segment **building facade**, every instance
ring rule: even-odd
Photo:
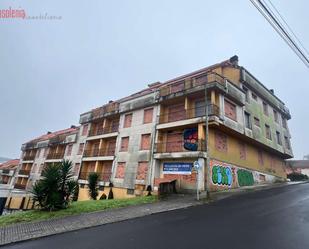
[[[201,191],[217,191],[268,182],[282,181],[286,180],[285,160],[293,157],[290,141],[291,137],[287,123],[291,116],[287,107],[272,91],[268,89],[243,67],[238,65],[238,57],[234,56],[228,60],[170,80],[163,83],[159,82],[149,84],[147,88],[122,99],[110,102],[80,115],[80,126],[44,135],[23,145],[18,171],[15,175],[14,187],[6,204],[9,209],[23,209],[32,207],[29,191],[34,182],[40,179],[44,165],[59,162],[64,159],[70,159],[75,166],[75,174],[80,186],[79,200],[89,200],[88,187],[88,177],[91,172],[99,173],[99,198],[103,193],[107,196],[112,186],[114,198],[125,198],[143,195],[147,188],[151,188],[154,192],[163,191],[164,187],[168,186],[179,191],[192,192],[197,188]],[[198,171],[193,168],[194,164],[199,166]]]
[[[81,158],[84,150],[83,146],[86,137],[82,135],[89,131],[82,130],[78,127],[73,126],[70,128],[54,132],[50,132],[26,143],[21,146],[22,153],[18,168],[14,177],[13,183],[14,189],[10,191],[10,193],[6,202],[6,209],[10,210],[21,209],[28,209],[33,208],[33,204],[31,200],[31,194],[30,192],[34,183],[40,179],[43,168],[47,165],[61,162],[63,160],[69,160],[73,163],[75,179],[77,180],[79,173],[81,162]]]
[[[189,74],[175,78],[164,83],[157,82],[149,85],[148,88],[122,99],[110,103],[81,115],[80,124],[90,128],[82,161],[80,180],[83,188],[80,192],[80,200],[87,199],[87,175],[91,172],[98,172],[101,176],[101,192],[108,192],[108,186],[112,181],[116,198],[128,197],[142,194],[148,184],[157,192],[161,183],[175,182],[177,190],[188,191],[195,190],[198,176],[198,187],[201,191],[206,190],[214,191],[286,179],[285,166],[285,159],[293,157],[287,121],[291,118],[289,111],[283,102],[275,96],[274,91],[268,89],[243,67],[238,65],[238,58],[235,56],[228,60]],[[195,172],[176,172],[182,167],[192,168],[194,161],[199,161],[200,168],[199,175]],[[206,138],[206,100],[207,106],[208,135]]]

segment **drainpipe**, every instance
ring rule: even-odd
[[[207,97],[208,93],[207,88],[207,82],[206,80],[205,87],[205,143],[206,161],[205,169],[206,175],[206,185],[205,183],[206,198],[210,197],[209,196],[208,184],[209,174],[209,166],[208,143],[208,108],[208,104]]]

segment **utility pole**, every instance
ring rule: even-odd
[[[209,173],[208,168],[209,170],[209,166],[208,143],[208,107],[207,94],[208,96],[207,86],[208,78],[209,74],[208,73],[206,77],[205,88],[205,143],[206,161],[205,169],[206,173],[206,186],[205,184],[206,198],[210,197],[209,196],[208,186]]]

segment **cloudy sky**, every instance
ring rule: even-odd
[[[25,10],[27,16],[54,16],[62,18],[55,20],[44,20],[0,19],[0,143],[0,156],[19,157],[21,143],[47,132],[69,127],[73,124],[78,124],[79,114],[112,100],[128,95],[145,87],[148,83],[167,80],[174,77],[226,59],[236,54],[240,57],[240,64],[244,66],[269,88],[275,89],[275,94],[285,102],[293,115],[289,123],[295,157],[300,159],[305,154],[309,154],[308,140],[309,90],[308,78],[309,71],[263,18],[248,0],[187,1],[173,0],[89,1],[29,1],[1,0],[0,9],[12,8]],[[306,47],[309,49],[308,12],[309,2],[304,0],[287,1],[272,0]]]

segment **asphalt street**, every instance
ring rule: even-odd
[[[239,249],[243,248],[264,249],[309,249],[309,184],[300,184],[253,192],[239,195],[208,204],[193,207],[144,217],[82,230],[56,235],[35,240],[18,243],[2,247],[9,249],[85,249],[89,248],[134,249],[144,248],[149,249],[185,248],[220,249]]]

